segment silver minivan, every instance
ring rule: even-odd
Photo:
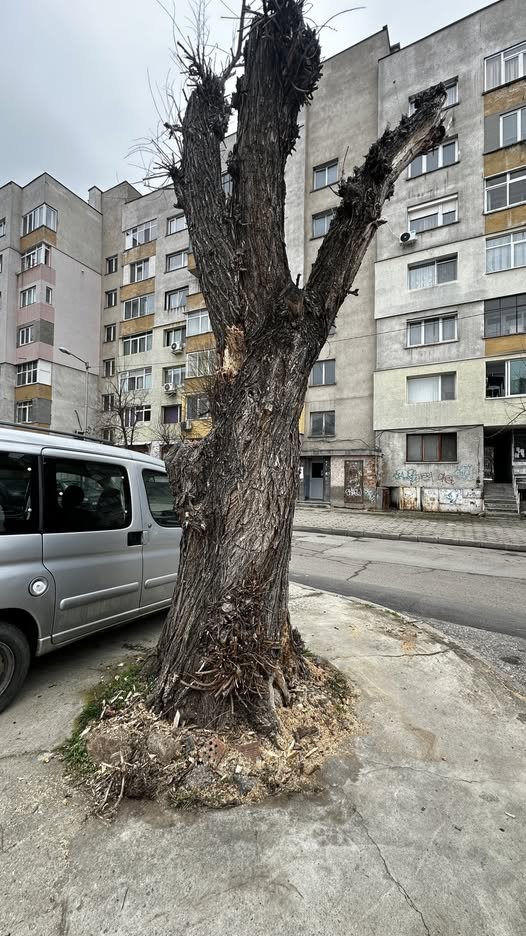
[[[180,530],[163,461],[141,453],[86,440],[0,426],[0,712],[9,704],[23,684],[32,656],[42,654],[93,633],[169,607],[177,575]]]

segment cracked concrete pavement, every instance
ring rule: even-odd
[[[329,762],[319,778],[320,791],[304,797],[279,797],[258,806],[227,811],[170,812],[148,803],[127,801],[113,824],[91,817],[81,796],[68,790],[57,758],[45,763],[36,752],[47,751],[62,738],[81,703],[81,689],[94,680],[108,657],[127,653],[123,643],[152,644],[159,624],[145,621],[125,630],[77,647],[41,663],[18,702],[1,717],[0,800],[0,936],[92,936],[96,933],[106,936],[280,936],[516,936],[526,930],[525,846],[526,788],[526,699],[508,690],[494,670],[423,625],[363,603],[294,586],[290,610],[308,645],[347,672],[359,691],[357,707],[364,733],[350,739],[347,751]]]

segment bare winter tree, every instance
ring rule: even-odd
[[[302,668],[299,638],[291,630],[288,612],[288,577],[294,507],[299,475],[299,422],[311,367],[318,357],[341,306],[350,292],[362,259],[380,223],[384,201],[391,196],[396,179],[413,158],[437,145],[445,133],[440,117],[446,94],[442,85],[420,95],[415,112],[371,146],[363,164],[339,183],[340,204],[304,288],[291,280],[284,239],[285,165],[299,135],[298,114],[314,95],[322,70],[317,31],[304,21],[304,0],[264,0],[259,11],[243,7],[239,29],[240,47],[230,64],[218,75],[200,46],[188,51],[189,97],[180,124],[168,127],[179,146],[169,168],[179,206],[185,211],[199,275],[217,344],[219,364],[211,400],[213,427],[206,439],[174,446],[167,458],[169,477],[183,527],[179,576],[173,603],[157,648],[151,702],[156,712],[218,727],[241,715],[265,732],[276,730],[276,695],[287,704],[290,685]],[[232,110],[237,111],[237,140],[227,163],[233,182],[231,195],[225,195],[221,185],[221,151]],[[235,68],[241,68],[235,92],[229,100],[224,85]]]
[[[136,441],[136,433],[144,424],[143,419],[145,402],[148,394],[143,390],[138,390],[131,386],[126,376],[119,375],[106,381],[101,407],[96,415],[94,429],[95,433],[102,434],[104,430],[109,430],[114,444],[128,448],[132,448]]]

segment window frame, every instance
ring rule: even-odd
[[[119,386],[121,393],[129,393],[149,391],[152,387],[152,366],[146,365],[142,367],[128,369],[119,373]]]
[[[227,196],[231,196],[233,193],[233,179],[231,175],[228,171],[223,171],[221,174],[221,185],[223,193]]]
[[[114,254],[106,258],[106,262],[105,275],[109,275],[118,272],[118,254]]]
[[[1,237],[5,236],[6,232],[6,219],[5,217],[0,219],[0,237]]]
[[[103,365],[104,374],[103,375],[106,380],[115,376],[115,357],[110,359],[103,359],[102,363]]]
[[[186,393],[186,399],[185,420],[193,421],[211,418],[209,394],[201,392],[194,393]],[[188,414],[188,406],[191,401],[192,405],[194,400],[205,400],[207,405],[206,410],[202,410],[199,406],[199,412],[194,416]]]
[[[111,323],[104,326],[104,343],[110,343],[116,340],[116,323]]]
[[[163,368],[163,385],[166,383],[182,387],[184,384],[186,372],[186,364],[176,365],[168,366]],[[172,379],[174,374],[176,374],[176,379]]]
[[[188,298],[188,286],[187,286],[165,291],[164,310],[170,312],[174,312],[181,309],[184,315],[185,312]],[[184,294],[184,303],[172,306],[169,301],[172,297],[180,294]]]
[[[329,358],[327,359],[319,360],[314,363],[309,376],[309,387],[327,386],[336,385],[336,380],[335,368],[336,363],[335,358]],[[334,380],[325,380],[327,366],[327,365],[333,364],[333,372]],[[322,380],[318,382],[314,382],[314,372],[317,367],[321,369]]]
[[[21,254],[21,273],[40,265],[50,266],[51,250],[50,246],[44,242],[43,242],[28,250]],[[35,258],[34,262],[26,262],[33,257]]]
[[[525,357],[503,358],[494,358],[485,362],[485,390],[485,399],[501,399],[522,397],[526,397],[526,388],[524,393],[511,393],[511,365],[516,362],[523,362],[526,368],[526,355]],[[499,395],[488,395],[488,365],[501,364],[505,364],[504,383],[504,393]]]
[[[500,272],[510,271],[509,270],[522,268],[526,266],[526,255],[525,258],[525,263],[517,264],[513,262],[515,258],[515,243],[522,244],[526,242],[526,227],[515,231],[506,231],[486,238],[486,244],[485,248],[486,256],[486,273],[491,275]],[[491,243],[498,240],[503,240],[508,237],[509,239],[511,265],[492,270],[488,269],[488,261],[489,255],[488,251],[509,246],[506,244],[501,244],[496,247],[491,247]],[[516,240],[520,235],[520,240]],[[526,246],[524,249],[526,254]]]
[[[315,191],[337,184],[338,180],[338,166],[339,162],[338,157],[313,167],[313,175],[312,190]],[[319,185],[316,184],[316,174],[324,171],[325,175],[325,181]],[[335,167],[336,171],[334,180],[328,181],[328,174],[330,169]]]
[[[33,404],[33,400],[26,400],[22,401],[16,401],[15,410],[15,422],[18,424],[27,424],[33,422],[32,415]],[[22,412],[29,413],[29,418],[23,419],[19,418]]]
[[[408,165],[408,179],[418,178],[423,175],[457,164],[459,161],[459,154],[458,137],[454,137],[443,140],[438,146],[416,158]],[[444,148],[453,144],[455,147],[455,159],[450,162],[444,164],[443,158],[444,154]],[[427,169],[427,158],[438,149],[438,165],[431,169]],[[412,172],[412,167],[416,159],[422,159],[422,171],[417,173]]]
[[[179,424],[182,420],[182,403],[177,403],[175,404],[168,404],[162,406],[162,417],[163,425],[175,425]],[[179,418],[173,421],[172,420],[166,421],[166,410],[177,410]]]
[[[407,230],[413,232],[420,236],[432,230],[458,222],[458,209],[459,207],[458,194],[450,196],[417,205],[407,209]],[[411,222],[422,220],[427,217],[432,217],[436,214],[438,219],[437,224],[430,227],[415,231],[411,226]],[[447,211],[444,211],[444,206],[454,205],[455,219],[444,223],[443,219],[444,215],[452,213],[451,208]],[[436,211],[425,211],[436,207]],[[424,214],[415,215],[418,212],[424,212]]]
[[[146,315],[154,314],[155,308],[155,293],[149,293],[141,296],[135,297],[124,301],[122,311],[122,320],[127,321],[142,317]]]
[[[20,308],[25,308],[37,302],[36,293],[37,289],[35,284],[20,291]],[[24,301],[25,299],[30,301]]]
[[[157,240],[157,218],[154,218],[141,223],[129,229],[124,232],[125,244],[125,251],[133,249],[144,244]],[[149,236],[145,236],[147,231]]]
[[[17,347],[22,347],[30,344],[34,342],[34,323],[32,323],[17,327]],[[21,338],[25,332],[29,333],[29,339],[22,341]]]
[[[153,274],[150,271],[150,256],[133,262],[129,264],[130,272],[129,282],[132,284],[143,282],[151,278]],[[139,270],[141,274],[139,278],[138,276]]]
[[[433,315],[422,318],[407,319],[407,340],[406,347],[409,349],[420,347],[433,346],[431,345],[450,343],[458,340],[458,313],[455,312],[442,315]],[[437,321],[439,324],[439,337],[437,341],[429,341],[421,340],[416,343],[411,343],[411,328],[415,328],[418,325],[421,329],[421,339],[425,338],[425,325]],[[455,330],[455,334],[454,338],[443,338],[444,327],[443,322],[454,320]]]
[[[186,378],[194,378],[211,377],[217,368],[217,357],[215,349],[201,349],[186,353]]]
[[[123,345],[123,356],[127,357],[136,354],[146,353],[152,350],[153,333],[151,330],[133,335],[122,337]],[[136,341],[137,345],[137,350],[130,350]],[[141,350],[140,345],[144,339],[144,346]],[[126,350],[127,345],[129,345],[130,349]]]
[[[187,230],[187,223],[186,218],[184,213],[180,213],[167,218],[167,223],[166,236],[171,236],[178,233],[182,233],[183,231]],[[182,226],[178,226],[177,222],[181,221],[181,218],[183,222]]]
[[[134,404],[125,407],[122,414],[123,422],[125,428],[131,428],[140,423],[144,424],[145,423],[151,422],[152,408],[151,403],[140,403],[138,404]]]
[[[413,464],[420,464],[425,463],[429,464],[448,463],[456,463],[458,460],[458,433],[454,432],[448,433],[444,432],[432,433],[422,432],[424,433],[406,433],[406,463]],[[436,436],[439,440],[439,457],[436,459],[428,459],[424,458],[425,451],[424,444],[424,437]],[[409,454],[408,450],[409,444],[409,438],[416,438],[421,439],[421,458],[417,460],[409,458]],[[455,458],[443,458],[443,443],[445,435],[455,439]]]
[[[443,257],[434,258],[434,259],[413,264],[408,264],[408,289],[412,291],[416,290],[432,288],[449,284],[458,280],[458,254],[453,254]],[[433,267],[434,271],[432,284],[424,286],[411,286],[411,272],[424,267]],[[454,278],[440,282],[438,280],[438,269],[440,265],[452,262],[455,261],[456,265]]]
[[[206,334],[212,332],[212,329],[208,312],[208,309],[198,309],[188,313],[186,319],[186,335],[188,337],[200,334]],[[190,325],[198,320],[199,316],[199,323],[200,327],[198,331],[191,330]],[[201,325],[204,319],[205,315],[209,327],[205,329],[201,328]]]
[[[484,337],[489,339],[517,335],[526,334],[526,292],[484,300]],[[515,331],[507,331],[503,329],[503,315],[507,310],[508,316],[511,310],[510,300],[515,300]],[[489,334],[488,321],[491,316],[495,316],[498,312],[499,318],[498,334]],[[524,308],[524,329],[519,329],[519,310]],[[499,309],[488,309],[487,306],[491,303],[499,303]],[[508,300],[508,305],[503,308],[502,303]],[[520,297],[524,297],[524,302],[519,302]]]
[[[334,207],[320,212],[314,213],[311,217],[311,239],[317,239],[325,237],[335,216],[336,210]],[[325,230],[321,233],[316,233],[315,224],[320,221],[326,221]]]
[[[189,252],[188,248],[186,248],[181,250],[175,251],[166,255],[165,262],[165,272],[168,273],[176,272],[182,269],[187,268],[188,264],[188,258]],[[170,261],[179,255],[183,260],[180,266],[170,266]]]
[[[16,365],[16,386],[19,387],[38,383],[38,358],[31,361],[21,362]],[[25,379],[19,379],[23,377]],[[28,379],[29,376],[32,379]]]
[[[335,421],[335,410],[322,410],[320,411],[311,411],[309,414],[309,437],[316,438],[324,438],[336,436]],[[314,432],[313,425],[313,418],[322,416],[322,423],[321,432]],[[327,417],[332,417],[332,431],[327,431],[327,422],[330,421]]]
[[[164,330],[163,345],[164,348],[171,348],[172,343],[180,343],[183,350],[186,340],[186,325],[181,323],[181,324]],[[181,333],[180,338],[176,337],[177,332]]]
[[[104,413],[112,412],[114,410],[115,396],[113,392],[101,394],[101,399],[102,403],[101,408]]]
[[[526,76],[526,41],[522,41],[512,46],[484,58],[484,91],[489,92]],[[518,74],[517,78],[505,80],[505,63],[507,59],[514,58],[515,55],[507,55],[507,53],[512,53],[518,48],[519,63]],[[499,74],[500,79],[498,83],[488,87],[488,63],[500,57]],[[522,71],[520,60],[522,56]]]
[[[522,130],[522,125],[523,121],[522,116],[522,112],[526,110],[525,104],[499,115],[499,148],[504,148],[518,144],[526,139],[526,132],[523,137]],[[504,143],[504,120],[512,116],[515,116],[516,132],[516,139],[511,142]]]
[[[489,214],[495,212],[509,209],[526,203],[526,166],[522,166],[514,169],[498,173],[484,179],[485,209],[485,214]],[[488,195],[493,191],[505,187],[506,193],[506,203],[496,208],[488,208]],[[524,180],[525,190],[524,198],[519,201],[514,202],[510,202],[510,186],[516,182]],[[487,185],[493,179],[497,179],[505,177],[505,181],[492,186]],[[523,173],[516,179],[509,179],[512,175],[519,172]]]
[[[46,227],[51,230],[57,231],[58,211],[44,202],[29,212],[22,216],[22,221],[21,236],[24,237],[40,227]]]
[[[118,300],[118,292],[117,288],[105,291],[105,308],[113,308],[117,306]]]
[[[457,398],[457,373],[453,370],[439,373],[414,375],[406,377],[406,403],[412,406],[433,403],[454,402]],[[438,391],[438,395],[436,399],[430,400],[410,400],[410,389],[411,381],[437,381]],[[443,396],[443,379],[453,377],[453,396]]]

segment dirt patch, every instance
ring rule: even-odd
[[[147,688],[128,674],[97,688],[98,712],[90,700],[89,717],[81,717],[72,737],[62,750],[69,769],[69,780],[87,791],[97,814],[111,817],[124,797],[153,799],[178,808],[235,806],[258,801],[281,792],[305,791],[317,787],[317,772],[325,760],[339,751],[350,736],[361,730],[354,713],[355,694],[341,673],[318,658],[308,658],[307,677],[292,690],[290,705],[278,709],[280,730],[275,739],[260,736],[248,728],[241,727],[220,733],[179,723],[177,715],[172,724],[152,713],[143,703]]]

